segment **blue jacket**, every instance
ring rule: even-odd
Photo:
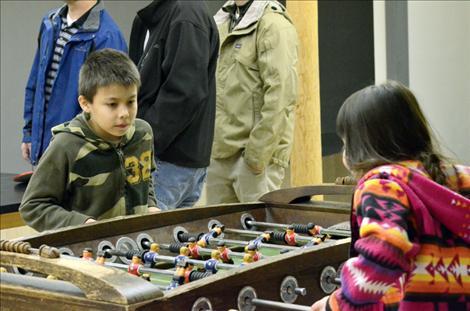
[[[79,71],[86,58],[92,51],[105,48],[112,48],[127,52],[127,46],[124,38],[118,27],[111,17],[104,9],[102,3],[98,2],[90,11],[82,25],[66,45],[59,67],[58,73],[53,87],[51,96],[46,109],[45,104],[45,83],[52,58],[55,44],[60,32],[62,20],[60,14],[66,7],[50,12],[43,18],[40,29],[38,41],[38,46],[25,92],[23,142],[32,142],[31,159],[32,164],[36,165],[39,159],[48,145],[52,136],[51,128],[57,125],[70,120],[81,111],[78,101],[78,85]]]

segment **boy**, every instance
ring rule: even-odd
[[[38,46],[25,91],[23,136],[21,148],[23,158],[35,166],[49,144],[51,137],[51,128],[57,125],[70,120],[81,112],[77,101],[78,95],[78,83],[79,69],[89,54],[93,51],[108,48],[127,51],[127,46],[124,37],[115,22],[104,8],[102,1],[90,0],[65,0],[65,5],[60,8],[46,14],[41,23],[38,39]]]
[[[137,95],[140,79],[138,70],[129,58],[124,54],[115,50],[104,49],[91,54],[80,70],[79,83],[79,103],[83,111],[71,121],[53,128],[53,140],[40,162],[27,187],[20,209],[20,214],[28,225],[39,231],[92,222],[121,215],[138,214],[157,211],[154,195],[151,174],[155,167],[153,160],[153,137],[151,127],[144,121],[135,118],[137,111]]]

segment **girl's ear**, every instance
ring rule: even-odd
[[[78,98],[78,101],[81,108],[84,112],[89,113],[90,111],[90,107],[88,107],[92,104],[82,95],[81,94]]]

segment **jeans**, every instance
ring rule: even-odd
[[[176,165],[156,159],[156,169],[153,174],[156,200],[157,200],[157,207],[164,211],[178,208],[191,207],[199,200],[206,177],[207,172],[207,168],[191,168]]]

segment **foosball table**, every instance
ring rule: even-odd
[[[230,204],[190,208],[140,216],[129,216],[76,227],[66,228],[15,241],[1,241],[0,264],[2,268],[0,289],[2,310],[221,310],[306,310],[315,301],[335,290],[338,285],[337,271],[348,255],[350,241],[349,218],[351,204],[317,199],[317,195],[352,196],[353,186],[318,185],[278,190],[267,194],[259,202]]]

